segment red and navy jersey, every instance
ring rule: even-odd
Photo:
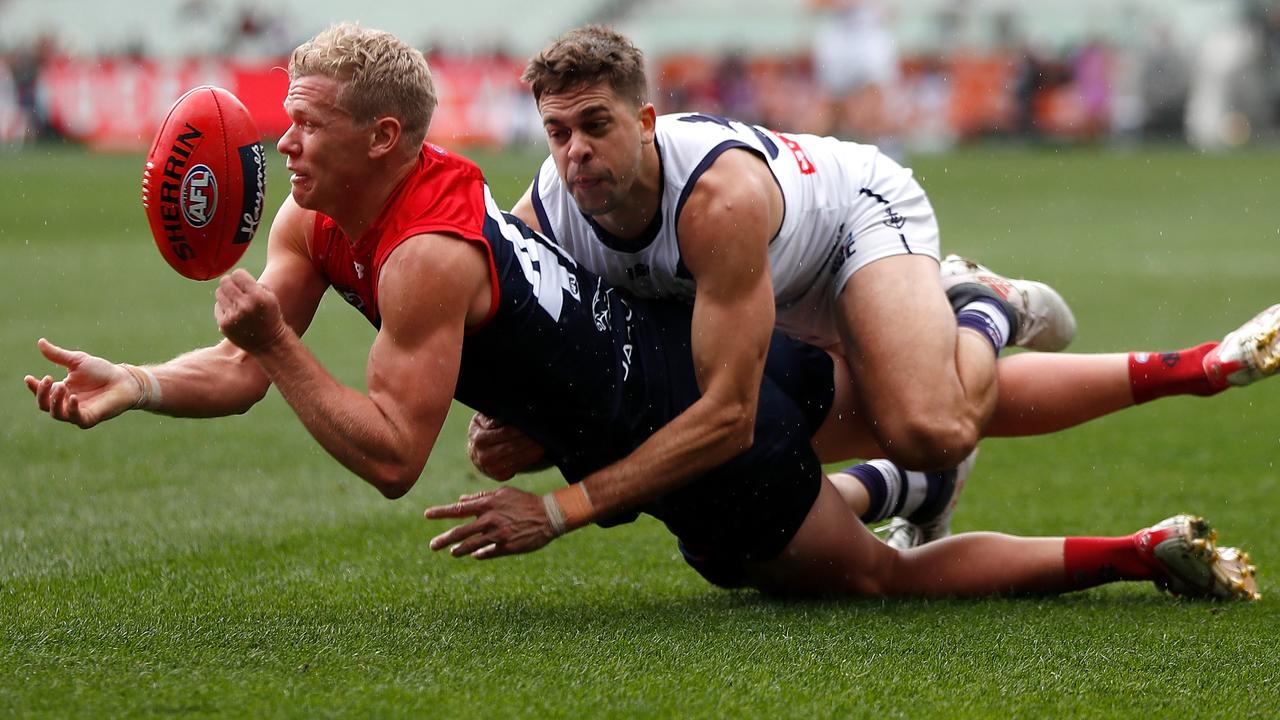
[[[392,251],[408,238],[425,233],[446,234],[481,245],[489,257],[493,297],[489,318],[466,334],[455,398],[481,412],[517,426],[541,443],[571,481],[625,455],[698,396],[689,353],[689,309],[683,306],[647,303],[643,313],[635,312],[636,302],[579,267],[562,249],[497,207],[479,169],[467,159],[427,143],[419,154],[417,165],[394,192],[380,216],[357,242],[351,243],[332,219],[318,214],[310,247],[313,263],[339,294],[380,328],[377,287],[380,270]]]

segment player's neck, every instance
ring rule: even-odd
[[[341,208],[334,214],[329,214],[351,243],[356,244],[360,239],[380,217],[390,197],[416,164],[416,156],[412,161],[401,163],[388,170],[373,173],[358,187],[354,187]]]

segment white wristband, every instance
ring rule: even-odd
[[[567,532],[567,528],[564,516],[561,508],[553,493],[549,493],[543,496],[543,504],[553,531],[555,537],[559,537],[563,535]]]
[[[130,365],[122,363],[121,366],[133,377],[139,388],[139,396],[132,407],[134,409],[153,409],[159,406],[161,399],[161,392],[159,382],[155,375],[149,368]]]
[[[141,367],[140,369],[145,375],[149,381],[149,397],[145,406],[146,409],[154,409],[160,407],[162,400],[162,396],[161,387],[157,377],[151,369],[147,367]]]

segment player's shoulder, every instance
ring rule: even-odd
[[[722,118],[704,113],[692,111],[684,111],[680,112],[664,113],[657,116],[656,121],[657,125],[670,129],[675,128],[686,128],[695,127],[704,122],[704,119],[715,118],[720,122],[716,123],[723,126],[732,120],[726,118]]]
[[[445,266],[458,262],[466,263],[475,257],[484,258],[483,251],[476,255],[476,243],[460,242],[458,236],[447,230],[429,230],[414,234],[404,239],[388,256],[384,264],[384,270],[396,266],[426,264],[435,267]]]
[[[285,243],[305,248],[312,238],[318,223],[326,218],[316,211],[303,208],[297,204],[290,193],[285,198],[271,223],[268,242],[275,244]]]
[[[723,149],[711,158],[696,176],[696,182],[688,191],[688,203],[701,198],[732,198],[746,201],[757,197],[776,187],[773,174],[766,163],[754,148],[746,146]]]
[[[483,174],[478,165],[465,156],[425,141],[419,154],[418,171],[420,181],[429,184],[449,185],[483,183]]]
[[[679,139],[691,139],[709,137],[719,138],[735,136],[748,125],[732,118],[701,112],[679,112],[659,115],[656,120],[656,128],[659,134]]]
[[[677,217],[681,238],[687,241],[694,235],[705,233],[719,237],[725,226],[745,222],[754,225],[773,227],[779,220],[784,208],[773,173],[758,152],[749,146],[732,146],[709,156],[686,184],[681,194],[683,203]]]
[[[391,202],[389,212],[393,211],[395,215],[394,223],[404,229],[410,229],[425,222],[460,223],[468,228],[483,223],[486,201],[486,185],[482,172],[476,164],[464,156],[425,142],[414,170],[404,187]]]
[[[763,159],[758,130],[733,119],[704,113],[678,113],[659,116],[656,141],[668,181],[686,185],[701,181],[710,170],[730,166],[753,167],[744,159],[754,155]],[[767,170],[761,162],[753,172]],[[727,161],[728,156],[741,156]]]
[[[422,232],[408,237],[391,250],[380,266],[380,288],[401,287],[412,289],[418,293],[438,297],[440,293],[471,293],[484,287],[490,278],[490,260],[484,249],[477,243],[460,241],[458,236],[446,230]],[[423,293],[423,288],[431,288],[429,292]]]

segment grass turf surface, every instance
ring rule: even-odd
[[[987,441],[955,526],[1035,534],[1119,534],[1187,509],[1205,515],[1260,563],[1263,602],[1249,606],[1181,602],[1141,584],[1117,585],[1061,598],[934,601],[781,602],[713,589],[679,561],[672,539],[652,520],[609,531],[585,528],[532,555],[480,563],[431,554],[425,542],[446,525],[421,520],[422,507],[489,486],[470,469],[462,449],[467,411],[455,409],[418,487],[391,504],[323,454],[275,392],[247,416],[207,421],[178,420],[133,413],[86,433],[39,416],[20,376],[54,371],[33,347],[38,336],[118,360],[155,362],[219,338],[212,316],[212,285],[186,281],[167,269],[152,246],[137,199],[140,159],[36,148],[0,156],[0,276],[8,295],[0,309],[0,361],[8,378],[0,418],[6,469],[0,480],[0,716],[727,716],[1024,717],[1275,716],[1280,700],[1275,648],[1280,646],[1280,532],[1273,516],[1280,491],[1280,381],[1213,398],[1166,400],[1048,438]],[[1074,350],[1169,349],[1215,338],[1278,298],[1280,218],[1275,207],[1276,153],[1207,157],[1163,149],[1122,153],[1004,149],[922,158],[914,164],[941,217],[945,249],[972,255],[1001,271],[1047,278],[1072,301],[1082,328]],[[361,388],[370,328],[337,297],[329,297],[305,341],[340,380]],[[514,201],[539,161],[537,154],[478,155],[500,200]],[[268,187],[274,208],[286,189],[277,161]],[[243,263],[256,272],[263,263],[265,234]],[[553,487],[558,478],[547,474],[521,482],[532,490]]]

